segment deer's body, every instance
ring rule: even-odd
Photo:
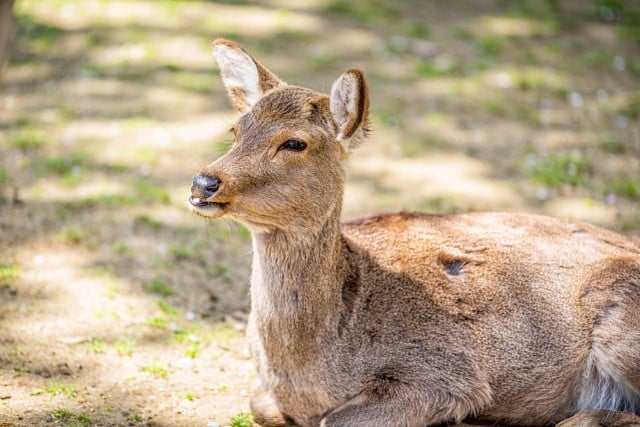
[[[305,89],[286,85],[234,43],[219,39],[213,45],[231,101],[243,115],[234,128],[237,140],[229,153],[203,170],[194,180],[191,202],[196,212],[210,218],[226,215],[246,224],[253,232],[254,259],[251,286],[252,307],[248,335],[260,382],[251,404],[258,421],[267,426],[422,426],[472,417],[482,421],[538,426],[568,418],[584,409],[640,412],[640,243],[594,226],[532,215],[506,214],[429,215],[411,214],[382,215],[340,224],[346,147],[358,138],[366,125],[367,95],[363,74],[351,69],[335,83],[330,97]],[[584,411],[581,418],[596,419]]]

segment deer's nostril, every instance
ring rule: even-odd
[[[193,178],[191,189],[192,196],[197,198],[206,199],[214,195],[219,189],[221,185],[222,181],[216,176],[199,175]]]

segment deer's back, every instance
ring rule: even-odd
[[[443,286],[459,290],[470,286],[474,292],[508,293],[515,297],[518,293],[553,292],[549,297],[561,295],[567,297],[581,290],[586,283],[580,280],[618,259],[640,260],[640,241],[586,223],[567,221],[539,215],[502,213],[480,213],[449,215],[436,215],[400,213],[374,216],[343,223],[342,231],[352,247],[374,265],[385,271],[407,276],[422,283],[429,292],[439,293]]]
[[[450,215],[432,215],[400,213],[376,216],[343,223],[342,231],[352,252],[350,263],[355,265],[363,293],[368,292],[387,300],[385,293],[398,292],[408,298],[413,292],[418,304],[431,313],[443,313],[455,319],[480,321],[485,316],[512,318],[521,312],[529,322],[533,319],[542,322],[552,313],[562,312],[565,321],[585,321],[584,298],[595,301],[594,293],[604,293],[625,279],[619,263],[640,265],[640,241],[588,224],[529,214],[485,213]],[[389,301],[388,312],[393,313],[396,302]]]
[[[387,365],[410,367],[408,372],[388,373],[396,377],[420,375],[427,366],[425,381],[446,381],[454,394],[458,386],[462,394],[471,383],[477,386],[476,394],[488,394],[500,412],[491,414],[496,419],[517,419],[520,408],[540,408],[540,420],[549,416],[548,410],[562,418],[577,397],[567,390],[576,389],[581,375],[581,362],[588,357],[590,337],[600,312],[615,298],[615,287],[624,281],[619,265],[633,264],[640,272],[640,244],[636,241],[588,224],[560,220],[542,216],[517,214],[473,214],[451,215],[392,214],[360,219],[343,224],[342,231],[349,248],[352,277],[358,277],[353,292],[347,292],[346,299],[352,294],[355,302],[351,322],[356,326],[353,347],[361,349],[364,369],[379,370],[379,357],[367,361],[368,354],[384,354]],[[465,379],[458,384],[452,372]],[[534,421],[536,413],[522,414]],[[558,393],[551,393],[549,387],[557,388]],[[567,401],[558,401],[557,396],[563,396]]]

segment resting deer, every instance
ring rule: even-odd
[[[252,233],[251,312],[247,332],[260,383],[250,402],[257,421],[264,426],[421,426],[466,420],[517,425],[546,425],[577,415],[562,425],[596,425],[607,418],[609,425],[638,421],[640,409],[640,242],[588,224],[525,214],[487,213],[433,215],[406,213],[377,215],[340,224],[347,155],[367,133],[368,95],[364,73],[352,68],[335,81],[328,96],[306,88],[286,84],[234,42],[218,39],[212,45],[231,104],[242,114],[233,127],[236,138],[228,153],[201,170],[192,181],[190,203],[194,212],[206,218],[229,217],[247,226]]]

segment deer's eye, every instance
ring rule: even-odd
[[[298,151],[296,152],[302,151],[307,147],[306,143],[303,142],[298,140],[293,139],[289,140],[288,140],[283,143],[278,147],[278,151],[283,150]]]

